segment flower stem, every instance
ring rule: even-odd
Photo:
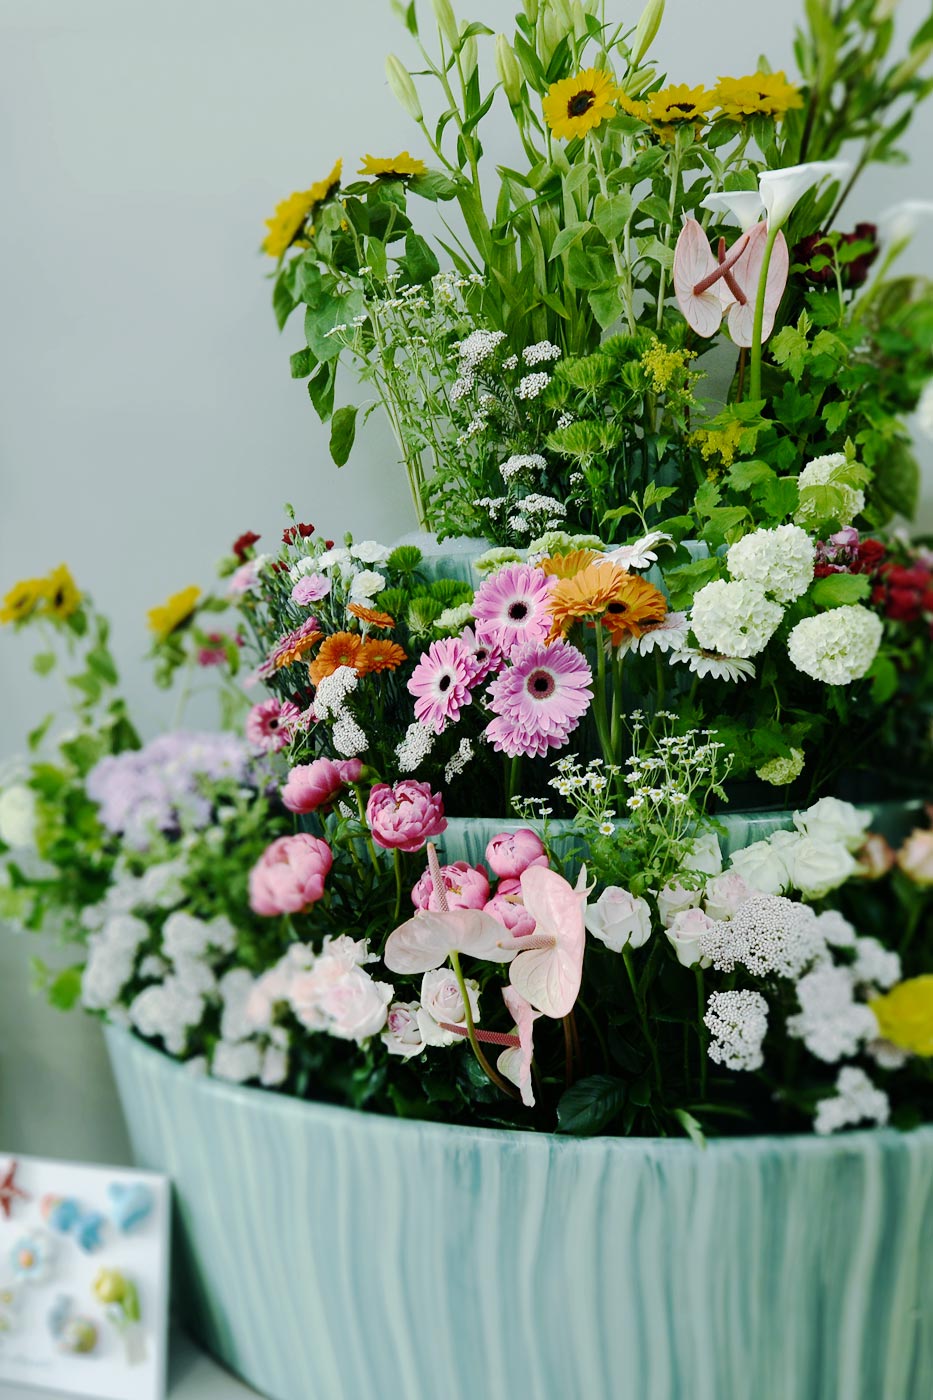
[[[597,674],[593,706],[594,717],[605,763],[612,763],[614,753],[607,714],[606,697],[606,662],[602,628],[598,618],[595,623],[597,670]]]
[[[366,839],[374,871],[377,876],[381,876],[382,872],[372,839],[368,832],[365,809],[361,789],[358,785],[354,785],[354,790],[361,822],[367,833]]]
[[[707,1048],[708,1036],[704,1018],[706,1006],[703,969],[697,963],[694,968],[697,994],[698,1033],[700,1049],[700,1097],[705,1100],[707,1085],[707,1077],[708,1065]]]
[[[403,888],[402,877],[401,854],[396,848],[393,852],[393,860],[395,876],[396,890],[396,897],[394,913],[394,920],[397,924],[400,914]]]
[[[662,1083],[662,1079],[660,1063],[657,1046],[649,1028],[645,1003],[638,986],[632,961],[631,948],[627,946],[622,949],[622,954],[639,1017],[643,1035],[648,1045],[652,1061],[656,1088],[660,1094]]]
[[[450,953],[450,963],[455,975],[462,999],[468,1038],[475,1057],[489,1080],[508,1096],[518,1099],[519,1093],[492,1068],[482,1051],[477,1037],[470,1002],[457,951],[453,949]]]
[[[752,339],[749,380],[749,396],[752,401],[761,400],[761,376],[762,336],[768,276],[774,244],[780,229],[769,227],[762,262],[756,299]]]

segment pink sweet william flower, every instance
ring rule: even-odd
[[[327,577],[321,574],[312,573],[299,579],[293,588],[291,594],[292,601],[301,606],[308,606],[327,597],[331,590],[331,582]]]
[[[477,623],[477,634],[505,650],[528,643],[543,643],[550,632],[552,620],[548,608],[549,595],[557,580],[544,574],[542,570],[528,564],[508,565],[483,582],[473,600],[473,615]]]
[[[239,597],[256,590],[259,585],[259,567],[257,559],[250,559],[238,567],[230,576],[227,586],[228,596]]]
[[[345,786],[357,782],[362,772],[362,762],[358,759],[335,761],[321,757],[309,764],[293,766],[281,791],[283,805],[293,813],[306,814],[323,807],[332,805]]]
[[[569,643],[559,640],[549,645],[537,643],[522,647],[512,654],[512,663],[489,685],[490,707],[496,717],[485,730],[485,736],[495,749],[512,757],[520,755],[543,756],[550,747],[561,747],[591,704],[591,671],[583,655]]]
[[[484,905],[484,912],[498,921],[507,932],[518,938],[528,937],[535,932],[535,919],[525,907],[519,894],[502,893],[501,889]]]
[[[415,697],[414,713],[418,721],[441,735],[448,723],[459,721],[461,708],[472,701],[471,688],[476,682],[477,669],[465,645],[458,639],[443,639],[432,643],[428,652],[424,653],[407,684],[408,691]]]
[[[325,880],[334,859],[326,841],[306,833],[299,833],[274,840],[249,873],[249,905],[257,915],[270,917],[286,913],[299,913],[319,901],[324,893]]]
[[[496,834],[487,845],[485,855],[490,868],[498,877],[517,879],[529,866],[549,864],[541,837],[531,829],[522,828],[516,831]]]
[[[300,710],[290,702],[271,698],[252,707],[246,721],[245,731],[247,740],[253,748],[262,752],[278,752],[287,746],[300,719]]]
[[[441,875],[446,893],[445,898],[448,909],[482,909],[489,899],[490,889],[487,873],[482,866],[475,867],[462,860],[441,867]],[[430,870],[425,870],[412,891],[412,900],[416,908],[422,910],[440,910],[442,906]]]
[[[374,841],[383,848],[414,852],[423,849],[429,839],[444,832],[447,826],[441,794],[432,794],[429,784],[412,779],[405,779],[394,785],[377,784],[372,788],[367,805],[366,818]]]

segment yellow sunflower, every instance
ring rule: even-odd
[[[43,612],[51,613],[59,620],[64,620],[71,616],[80,606],[82,596],[67,565],[62,564],[50,574],[46,580],[47,595],[43,604]]]
[[[5,595],[0,610],[0,625],[23,621],[33,613],[41,603],[47,602],[48,596],[48,579],[33,578],[18,581]]]
[[[279,260],[296,240],[310,217],[316,205],[324,201],[340,183],[343,162],[338,159],[329,175],[325,179],[315,182],[308,190],[294,193],[278,204],[272,217],[266,221],[267,233],[262,244],[262,251]]]
[[[802,107],[803,99],[798,88],[787,81],[785,73],[781,71],[773,74],[758,73],[738,78],[719,78],[712,95],[720,110],[718,115],[738,120],[750,115],[761,114],[779,120],[789,110]]]
[[[149,610],[147,614],[148,627],[160,642],[164,640],[188,621],[195,612],[202,590],[194,584],[172,595],[162,604]]]
[[[552,84],[543,100],[543,113],[554,136],[565,141],[584,135],[615,114],[615,101],[618,91],[611,75],[603,70],[591,68]]]
[[[667,602],[663,593],[638,575],[624,572],[624,580],[599,621],[608,634],[612,645],[617,646],[631,638],[639,638],[646,632],[652,630],[663,621],[667,613]]]
[[[628,97],[621,89],[617,95],[617,102],[619,107],[623,112],[644,122],[649,122],[648,107],[646,102]]]
[[[552,617],[551,640],[565,632],[575,620],[600,616],[616,598],[630,576],[626,571],[614,564],[597,564],[593,563],[570,577],[559,578],[548,598],[547,608]]]
[[[900,1048],[924,1057],[933,1057],[933,976],[927,974],[900,982],[884,995],[871,1001],[870,1005],[877,1018],[882,1037]]]
[[[423,161],[414,157],[406,150],[391,158],[377,158],[369,154],[365,155],[358,173],[379,178],[395,178],[404,179],[425,174],[428,168]]]
[[[668,86],[649,95],[647,102],[648,119],[654,124],[664,126],[689,122],[698,123],[703,121],[707,112],[715,105],[714,95],[706,90],[703,85],[691,88],[685,84]]]
[[[561,579],[570,579],[594,563],[600,557],[595,551],[586,549],[579,549],[564,555],[553,555],[541,560],[538,566],[546,575]]]

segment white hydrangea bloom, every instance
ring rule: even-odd
[[[901,960],[897,952],[887,949],[877,939],[870,937],[858,937],[855,941],[855,960],[852,970],[857,982],[866,986],[888,989],[900,980],[902,973]]]
[[[756,776],[761,780],[775,786],[783,786],[792,782],[799,776],[803,769],[805,761],[805,756],[803,750],[793,747],[787,756],[779,756],[769,760],[756,770]]]
[[[149,936],[148,924],[129,914],[119,914],[110,918],[99,932],[90,936],[88,958],[82,977],[82,999],[85,1006],[92,1010],[106,1010],[116,1002],[123,988],[133,975],[138,948]]]
[[[181,1055],[186,1047],[189,1030],[199,1024],[203,1016],[205,1007],[204,997],[198,992],[188,989],[180,977],[171,976],[161,983],[154,984],[139,993],[129,1007],[129,1015],[134,1026],[143,1035],[150,1038],[161,1037],[169,1054]]]
[[[230,970],[220,979],[219,990],[223,1005],[220,1031],[222,1039],[230,1042],[247,1039],[253,1034],[254,1028],[252,1021],[248,1014],[247,1009],[255,984],[255,979],[247,968],[235,968]]]
[[[788,639],[788,654],[795,668],[821,683],[846,685],[864,676],[872,665],[882,640],[883,626],[880,617],[858,604],[839,607],[801,620],[792,630]]]
[[[854,1066],[847,1066],[841,1069],[837,1078],[835,1096],[823,1099],[818,1105],[814,1126],[816,1133],[826,1135],[848,1126],[867,1121],[879,1125],[887,1123],[890,1113],[890,1105],[887,1095],[876,1087],[864,1071]]]
[[[798,476],[799,506],[794,518],[798,524],[819,523],[820,515],[813,498],[815,494],[812,489],[831,485],[840,493],[840,507],[833,512],[833,518],[843,527],[850,525],[855,517],[865,508],[865,496],[862,490],[846,483],[845,478],[849,462],[843,453],[827,455],[811,460]]]
[[[761,895],[746,900],[729,921],[716,921],[700,940],[700,952],[719,971],[732,972],[739,963],[758,978],[772,975],[797,979],[805,969],[826,958],[826,946],[819,929],[816,916],[809,906],[775,895]]]
[[[772,529],[760,529],[745,536],[730,547],[727,554],[728,568],[733,579],[754,583],[780,603],[787,603],[803,595],[813,580],[815,548],[808,534],[797,525],[788,524]]]
[[[783,611],[780,605],[769,599],[758,585],[744,580],[715,580],[701,588],[694,598],[690,624],[702,649],[744,659],[758,655],[768,643],[782,620]]]
[[[747,990],[734,990],[714,993],[709,997],[704,1022],[713,1037],[708,1048],[709,1059],[735,1071],[751,1071],[759,1069],[764,1063],[762,1048],[768,1025],[768,1006],[764,997],[758,992]]]
[[[877,1038],[879,1034],[877,1019],[869,1006],[856,1002],[854,998],[855,979],[850,968],[825,964],[806,974],[796,985],[796,994],[801,1010],[787,1019],[788,1034],[803,1041],[807,1049],[821,1061],[832,1063],[857,1053],[864,1044]]]

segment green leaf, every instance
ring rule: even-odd
[[[409,189],[431,202],[448,201],[456,198],[458,191],[458,185],[446,175],[439,171],[429,170],[424,174],[413,177],[409,182]]]
[[[867,597],[870,591],[870,582],[867,575],[839,573],[829,575],[818,580],[810,589],[810,597],[817,606],[829,609],[856,603]]]
[[[775,479],[775,474],[773,470],[766,462],[758,460],[736,462],[728,471],[728,482],[731,487],[739,491],[747,491],[754,487]]]
[[[317,371],[313,374],[308,383],[308,392],[314,407],[321,421],[326,423],[333,411],[334,394],[336,377],[336,365],[333,361],[320,365]]]
[[[623,309],[622,299],[619,289],[615,286],[611,286],[589,290],[587,298],[590,306],[602,330],[606,330],[621,316]]]
[[[290,289],[285,275],[281,274],[276,280],[273,290],[273,308],[279,329],[283,329],[289,317],[295,308],[297,303]]]
[[[617,239],[631,215],[633,204],[632,196],[628,193],[618,193],[607,198],[601,195],[596,200],[594,210],[594,222],[600,231],[609,242]]]
[[[612,281],[615,275],[613,264],[607,250],[603,252],[586,250],[577,244],[569,249],[567,267],[567,280],[572,287],[584,290],[602,288]]]
[[[681,610],[690,604],[695,593],[707,583],[720,576],[721,566],[719,559],[715,557],[695,560],[690,563],[665,572],[665,583],[670,592],[671,607],[675,610]]]
[[[593,226],[589,221],[570,224],[561,229],[554,240],[551,249],[549,260],[553,260],[578,243]]]
[[[346,405],[335,411],[331,421],[330,451],[333,460],[339,468],[345,465],[350,456],[355,438],[358,409],[355,405]]]
[[[39,675],[46,675],[56,666],[56,657],[54,652],[43,652],[35,655],[32,661],[32,669]]]
[[[87,654],[87,663],[89,670],[107,685],[116,685],[118,681],[118,674],[112,658],[108,650],[103,647],[96,647]]]
[[[411,230],[406,237],[405,247],[406,251],[405,258],[399,261],[400,269],[412,285],[422,285],[430,281],[439,271],[439,264],[436,256],[430,246],[423,237]]]
[[[707,1140],[698,1121],[687,1111],[683,1109],[676,1109],[673,1114],[697,1148],[705,1149],[707,1145]]]
[[[290,356],[290,370],[292,379],[303,379],[309,377],[318,363],[310,348],[304,348]]]
[[[871,699],[877,705],[884,705],[896,695],[900,686],[900,676],[897,666],[891,658],[882,654],[876,657],[866,675],[872,682]]]
[[[49,1003],[54,1007],[63,1011],[71,1010],[80,999],[82,980],[82,966],[73,966],[58,973],[47,986],[47,995]]]
[[[27,744],[30,751],[33,752],[37,750],[54,721],[54,712],[46,716],[35,728],[31,730],[27,736]]]
[[[557,1110],[558,1132],[583,1135],[600,1133],[621,1111],[625,1103],[626,1085],[622,1080],[609,1075],[593,1075],[579,1081],[566,1090],[560,1099]]]

